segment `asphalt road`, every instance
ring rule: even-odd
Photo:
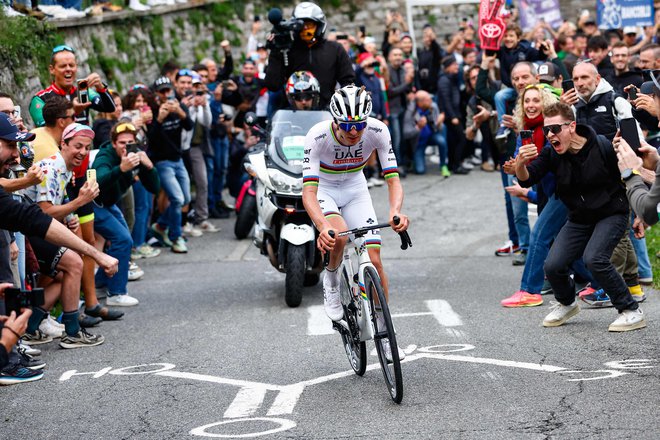
[[[147,439],[248,438],[263,434],[263,438],[512,439],[578,438],[583,439],[660,439],[660,354],[658,336],[660,310],[658,292],[647,291],[647,329],[621,334],[607,333],[607,325],[617,317],[614,309],[584,309],[565,326],[548,330],[540,325],[552,298],[546,297],[543,306],[523,309],[503,309],[498,302],[518,289],[522,269],[511,265],[511,259],[492,255],[507,236],[499,175],[493,173],[475,172],[443,180],[436,174],[404,179],[405,207],[412,220],[410,231],[414,246],[405,252],[398,249],[398,236],[384,230],[384,262],[390,276],[391,302],[400,344],[409,354],[403,366],[404,398],[400,406],[390,400],[371,344],[370,369],[362,378],[352,374],[338,335],[330,330],[330,322],[323,316],[321,287],[309,288],[299,309],[288,309],[283,300],[284,275],[277,273],[249,242],[233,239],[233,219],[218,221],[223,231],[189,240],[189,255],[166,253],[155,259],[139,261],[147,275],[129,288],[142,303],[128,310],[122,322],[104,323],[95,330],[107,338],[101,347],[64,351],[55,344],[41,345],[48,365],[44,380],[0,389],[0,439]],[[387,213],[385,187],[372,191],[379,214]]]

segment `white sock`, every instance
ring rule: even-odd
[[[329,287],[336,287],[339,285],[340,279],[338,268],[338,267],[332,270],[328,268],[327,267],[325,273],[324,278],[324,284],[325,284]]]

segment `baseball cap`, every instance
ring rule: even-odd
[[[167,77],[166,76],[162,76],[158,78],[157,78],[155,82],[154,83],[154,90],[159,91],[167,89],[172,90],[172,84],[171,80]]]
[[[634,26],[626,26],[624,27],[623,28],[623,33],[624,35],[631,34],[639,34],[639,30],[638,27]]]
[[[16,141],[32,141],[36,137],[35,134],[27,132],[21,132],[18,127],[18,126],[13,123],[7,114],[0,112],[0,139],[11,142]]]
[[[357,59],[357,64],[360,65],[365,61],[373,58],[373,55],[371,53],[367,52],[364,52],[360,54]]]
[[[62,135],[62,142],[72,138],[76,136],[81,136],[88,137],[94,139],[95,135],[94,131],[88,126],[83,124],[77,123],[72,123],[65,128]]]
[[[192,84],[202,84],[202,78],[198,73],[194,72],[192,72]]]
[[[548,82],[548,83],[552,82],[556,80],[558,76],[557,68],[554,64],[549,62],[545,62],[538,67],[539,80],[543,82]]]
[[[585,20],[584,25],[596,25],[596,19],[590,16]]]

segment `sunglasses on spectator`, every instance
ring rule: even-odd
[[[59,45],[52,49],[52,55],[54,55],[58,53],[63,51],[67,51],[71,52],[75,54],[75,53],[74,49],[67,45]]]
[[[187,69],[182,69],[178,71],[178,77],[185,76],[193,77],[193,73],[191,70]]]
[[[369,64],[365,65],[365,67],[370,67],[374,68],[380,66],[380,63],[377,61],[375,61]]]
[[[118,134],[128,131],[132,131],[133,132],[137,131],[134,125],[130,123],[122,123],[117,126],[114,130],[115,133]]]
[[[354,129],[358,132],[359,132],[365,129],[367,125],[366,121],[362,122],[337,122],[340,129],[344,131],[349,132],[353,129]]]
[[[557,135],[562,131],[563,127],[564,126],[569,125],[572,123],[570,122],[563,122],[565,123],[558,124],[554,124],[548,125],[543,127],[543,133],[547,138],[550,133]]]
[[[294,100],[298,102],[305,101],[313,100],[313,95],[311,94],[306,93],[303,93],[299,94],[295,94],[293,97]]]

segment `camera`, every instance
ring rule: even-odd
[[[296,35],[303,29],[304,23],[303,19],[298,19],[292,18],[288,20],[283,20],[282,11],[278,8],[272,8],[268,14],[268,19],[273,26],[271,33],[273,34],[274,38],[267,43],[267,48],[273,50],[278,50],[282,52],[285,58],[285,65],[288,65],[288,60],[287,53],[291,48],[295,40]]]
[[[20,314],[22,308],[28,308],[34,306],[41,306],[45,303],[44,294],[44,288],[35,288],[32,290],[22,290],[19,288],[8,288],[4,290],[6,314],[9,315],[13,310],[18,315]]]

